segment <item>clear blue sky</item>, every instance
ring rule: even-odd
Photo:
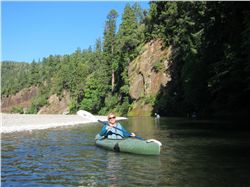
[[[117,24],[119,24],[125,5],[129,2],[119,1],[118,2],[112,1],[107,2],[101,1],[89,2],[91,1],[73,2],[62,1],[60,2],[51,2],[47,1],[41,2],[22,1],[24,2],[12,1],[1,2],[2,7],[2,28],[1,32],[2,36],[2,41],[1,45],[2,49],[2,55],[1,60],[6,60],[31,62],[33,59],[37,61],[50,55],[58,55],[71,54],[79,47],[82,49],[86,49],[90,46],[94,47],[96,40],[103,37],[104,26],[107,15],[111,9],[115,9],[119,15]],[[148,9],[149,7],[148,1],[138,1],[143,9]]]

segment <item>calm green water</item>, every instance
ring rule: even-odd
[[[1,165],[2,187],[13,186],[128,186],[242,186],[250,186],[250,130],[242,128],[234,128],[233,124],[211,121],[201,121],[172,118],[161,118],[160,121],[156,121],[152,118],[131,118],[127,121],[121,122],[128,130],[132,131],[145,138],[154,138],[160,140],[163,144],[162,151],[160,156],[144,156],[121,153],[116,153],[104,150],[95,146],[93,138],[100,129],[101,125],[67,127],[47,130],[38,130],[30,132],[22,132],[2,135],[2,161]]]

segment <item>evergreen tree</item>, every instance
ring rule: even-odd
[[[138,45],[140,41],[138,40],[137,35],[137,27],[138,27],[137,23],[137,19],[135,13],[135,12],[132,7],[131,9],[130,3],[125,6],[124,12],[122,16],[122,22],[119,28],[118,35],[118,39],[117,39],[119,50],[118,50],[121,57],[122,57],[123,63],[123,67],[127,66],[129,63],[134,57],[133,53],[135,49]]]
[[[118,31],[117,42],[119,61],[119,68],[118,72],[121,77],[119,80],[119,85],[120,91],[123,96],[123,97],[128,96],[129,87],[128,76],[128,66],[131,60],[132,61],[135,57],[135,50],[138,45],[139,45],[138,32],[138,26],[135,11],[130,5],[131,4],[127,4],[125,7],[124,12],[122,16],[122,21]]]
[[[115,72],[117,69],[117,60],[115,56],[115,49],[116,31],[116,20],[118,16],[118,14],[113,8],[109,13],[107,17],[107,20],[105,25],[104,38],[104,45],[103,50],[107,64],[111,67],[111,76],[112,92],[114,91],[115,83]]]
[[[98,53],[102,52],[102,43],[100,38],[99,37],[96,41],[95,48],[95,52],[99,52]]]
[[[203,45],[204,60],[209,66],[209,81],[208,79],[210,97],[211,99],[210,108],[214,115],[225,116],[235,116],[245,114],[247,108],[250,108],[246,105],[249,92],[246,91],[247,83],[243,80],[247,80],[247,74],[246,70],[247,62],[246,50],[249,45],[249,35],[244,35],[249,28],[248,24],[249,20],[246,23],[247,16],[250,11],[248,3],[242,2],[232,2],[228,3],[222,2],[211,2],[207,4],[207,8],[205,14],[205,37]]]

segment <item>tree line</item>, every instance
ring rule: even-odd
[[[149,22],[148,26],[150,31],[149,37],[156,38],[160,36],[165,41],[165,45],[173,47],[172,61],[169,70],[172,80],[166,87],[162,89],[154,109],[165,115],[173,115],[182,116],[189,115],[193,112],[202,117],[208,116],[239,117],[247,116],[250,110],[248,103],[250,86],[249,82],[250,78],[249,46],[250,42],[250,23],[249,19],[250,13],[250,9],[249,2],[159,2],[151,4]]]
[[[105,114],[109,111],[114,111],[120,114],[126,114],[129,109],[131,102],[129,94],[129,86],[127,70],[128,65],[139,52],[137,47],[144,42],[144,25],[143,21],[145,13],[138,3],[130,4],[128,3],[125,7],[122,15],[122,21],[118,29],[117,22],[118,14],[116,10],[112,9],[108,14],[105,21],[105,25],[102,39],[98,38],[93,50],[92,47],[83,50],[79,48],[72,54],[66,55],[51,55],[38,62],[34,61],[30,64],[26,63],[2,62],[2,88],[1,93],[6,96],[15,93],[23,88],[28,87],[32,85],[36,85],[40,87],[41,92],[38,97],[34,99],[33,104],[29,113],[36,113],[42,105],[46,105],[46,100],[50,95],[55,93],[60,96],[64,90],[69,91],[71,96],[70,112],[76,112],[80,107],[91,112],[96,113]]]
[[[154,111],[167,116],[187,116],[194,112],[200,117],[215,116],[246,116],[250,110],[247,104],[250,87],[250,60],[250,11],[248,2],[178,2],[150,1],[150,10],[144,10],[136,3],[126,5],[122,14],[122,21],[118,27],[117,23],[118,13],[113,9],[107,15],[102,39],[97,39],[94,48],[82,50],[78,48],[73,54],[49,56],[37,62],[27,63],[2,62],[2,95],[7,95],[15,93],[21,89],[33,85],[41,86],[41,93],[33,105],[33,112],[37,111],[42,104],[46,104],[46,100],[52,93],[62,94],[62,90],[69,90],[71,97],[70,111],[74,112],[82,108],[94,113],[105,114],[111,110],[123,115],[129,111],[132,101],[129,92],[128,64],[138,56],[142,47],[145,43],[155,39],[162,39],[166,48],[171,47],[173,52],[171,57],[169,69],[165,72],[170,74],[171,80],[166,86],[162,88],[154,104]]]

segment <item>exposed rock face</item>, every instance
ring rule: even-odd
[[[13,107],[20,107],[24,109],[24,113],[28,108],[30,108],[32,104],[32,99],[39,95],[39,88],[34,86],[31,86],[33,87],[23,89],[17,93],[17,94],[6,97],[2,97],[1,100],[1,112],[8,113],[10,113]],[[62,97],[60,98],[55,94],[49,97],[48,101],[49,105],[44,106],[39,110],[38,114],[64,114],[68,113],[68,106],[70,102],[70,94],[66,91],[64,91]]]
[[[66,91],[64,91],[63,94],[62,98],[60,98],[55,94],[50,96],[48,100],[48,104],[49,103],[47,106],[43,106],[39,111],[38,114],[64,114],[68,113],[68,106],[70,102],[70,94]]]
[[[140,55],[133,61],[129,64],[128,75],[129,73],[130,91],[130,95],[134,100],[133,107],[129,113],[130,116],[136,115],[137,116],[147,116],[151,114],[152,110],[152,103],[148,103],[142,102],[148,98],[155,98],[159,91],[161,86],[165,86],[170,79],[169,75],[165,72],[168,68],[169,60],[171,53],[171,48],[163,49],[161,40],[153,40],[145,45],[142,51],[144,52]]]
[[[134,99],[139,99],[142,95],[143,93],[143,96],[145,92],[144,85],[145,85],[144,78],[142,74],[136,74],[138,75],[134,75],[134,77],[132,81],[131,80],[130,92],[130,96]]]
[[[29,88],[26,88],[20,91],[14,95],[13,95],[6,97],[3,96],[1,99],[1,111],[4,112],[10,112],[13,107],[18,106],[22,107],[23,108],[28,108],[30,107],[32,103],[31,104],[32,97],[33,99],[36,95],[37,96],[39,90],[38,87],[33,86]]]

